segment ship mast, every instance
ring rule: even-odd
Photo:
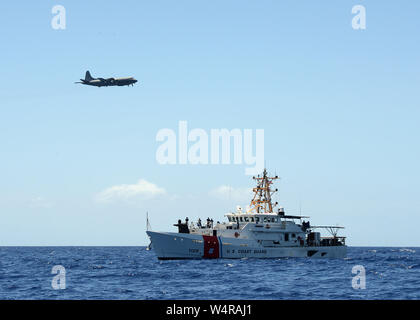
[[[272,213],[274,207],[279,203],[272,204],[272,195],[279,190],[274,188],[274,190],[270,188],[274,181],[280,178],[277,175],[273,177],[269,177],[265,168],[261,177],[259,174],[256,178],[254,175],[253,179],[256,180],[257,186],[253,188],[254,196],[251,202],[250,207],[250,211],[256,213]]]

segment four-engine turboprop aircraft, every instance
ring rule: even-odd
[[[80,78],[81,82],[74,82],[76,83],[80,83],[85,85],[98,86],[96,87],[109,86],[123,86],[128,85],[126,86],[132,85],[132,86],[138,81],[132,77],[120,78],[93,78],[90,73],[89,71],[86,71],[85,79],[81,79]]]

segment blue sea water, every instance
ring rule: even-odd
[[[420,248],[349,247],[347,259],[314,259],[304,258],[217,260],[184,260],[158,261],[153,251],[146,251],[145,247],[0,247],[0,299],[7,299],[420,299]],[[54,265],[63,265],[66,270],[66,289],[54,290],[51,285],[55,274],[51,273]],[[356,265],[362,265],[366,271],[366,289],[353,289],[352,284],[352,268]]]

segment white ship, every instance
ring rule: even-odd
[[[265,169],[263,174],[253,178],[258,185],[253,189],[254,195],[248,210],[244,212],[239,206],[235,212],[225,214],[227,222],[220,223],[208,218],[204,225],[199,218],[197,224],[190,223],[187,217],[184,223],[179,220],[174,226],[178,226],[178,232],[162,232],[146,231],[151,241],[150,247],[154,250],[158,258],[162,260],[171,259],[210,259],[271,258],[294,257],[339,258],[346,257],[347,247],[345,243],[345,237],[337,236],[337,231],[344,227],[334,226],[312,226],[309,221],[304,221],[310,217],[286,215],[283,208],[279,208],[275,213],[273,210],[277,203],[272,204],[272,195],[279,190],[270,188],[277,177],[269,177]],[[320,229],[329,231],[330,237],[321,237]]]

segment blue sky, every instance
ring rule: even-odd
[[[154,157],[157,149],[156,134],[162,127],[177,130],[179,120],[187,120],[190,128],[265,129],[265,158],[268,169],[280,175],[278,200],[288,212],[309,214],[314,224],[344,224],[349,245],[420,246],[417,227],[420,223],[419,125],[419,60],[420,2],[406,1],[396,6],[393,2],[352,0],[344,1],[127,1],[107,3],[100,1],[47,1],[1,2],[0,7],[0,35],[2,40],[0,90],[0,245],[144,245],[148,243],[145,233],[145,212],[149,211],[153,229],[169,231],[177,219],[187,216],[191,219],[213,217],[218,221],[238,204],[245,206],[249,201],[245,190],[253,184],[241,165],[159,165]],[[133,76],[140,81],[133,87],[96,88],[72,84],[84,75],[86,70],[99,77]],[[351,8],[359,4],[366,5],[367,30],[353,30]],[[52,8],[56,3],[66,7],[66,30],[51,29]],[[115,195],[116,190],[134,190],[134,194]],[[231,186],[232,193],[220,194],[221,186]],[[110,201],[101,201],[101,195],[115,192]]]

